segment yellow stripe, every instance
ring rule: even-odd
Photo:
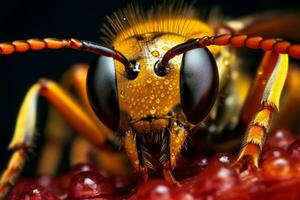
[[[34,84],[30,89],[26,95],[24,100],[22,103],[20,110],[18,114],[17,121],[13,138],[9,146],[9,150],[10,149],[16,148],[22,145],[26,145],[24,146],[29,147],[32,145],[35,131],[36,121],[36,116],[37,106],[38,94],[40,89],[40,85],[38,84]]]
[[[281,94],[286,78],[288,70],[288,55],[284,54],[280,54],[277,62],[273,72],[272,73],[267,83],[262,100],[262,101],[275,106],[275,107],[279,112],[279,103]]]

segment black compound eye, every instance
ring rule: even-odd
[[[117,98],[117,86],[115,68],[114,61],[112,58],[104,56],[100,56],[92,62],[89,69],[87,77],[87,91],[89,99],[93,109],[100,120],[108,127],[113,130],[118,130],[120,115],[119,106]]]
[[[202,121],[207,115],[211,109],[215,101],[217,95],[219,82],[218,70],[216,62],[213,56],[210,51],[206,48],[199,48],[187,51],[183,56],[181,68],[180,82],[181,88],[180,87],[181,103],[182,107],[185,114],[187,118],[191,123],[196,124]]]

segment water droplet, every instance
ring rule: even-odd
[[[163,93],[159,96],[164,97],[166,95]]]
[[[158,104],[160,103],[160,99],[157,98],[155,102]]]
[[[157,57],[161,56],[159,55],[161,54],[157,51],[155,50],[151,52],[152,56]]]
[[[120,98],[124,99],[125,98],[125,94],[124,91],[121,91],[120,94]]]
[[[153,95],[151,95],[150,98],[153,99],[156,97]]]
[[[158,85],[159,85],[159,81],[156,81],[155,84]]]
[[[168,107],[166,105],[164,108],[164,112],[167,112],[168,111]]]
[[[171,91],[173,90],[173,87],[169,87],[168,90]]]
[[[156,113],[156,109],[153,105],[150,110],[150,114],[153,115]]]
[[[150,78],[149,78],[145,81],[149,84],[153,83],[152,82],[152,79]]]
[[[169,47],[165,46],[164,46],[161,48],[165,51],[168,51],[169,49]]]
[[[166,85],[170,84],[169,83],[169,80],[165,80],[164,83]]]

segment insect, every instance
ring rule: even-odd
[[[162,166],[163,175],[168,182],[179,184],[173,176],[172,171],[177,165],[178,158],[191,132],[201,129],[212,134],[222,134],[225,127],[232,124],[236,127],[240,124],[249,126],[245,130],[245,138],[236,165],[251,165],[258,167],[259,156],[274,113],[278,111],[280,95],[286,78],[288,67],[288,57],[300,58],[300,47],[280,39],[268,39],[257,36],[240,35],[248,31],[232,23],[217,27],[211,27],[203,21],[195,18],[193,9],[184,5],[178,7],[176,11],[164,7],[155,9],[146,17],[139,8],[133,7],[119,12],[109,19],[111,26],[105,25],[103,31],[107,37],[105,45],[83,40],[71,39],[31,39],[0,44],[0,54],[4,55],[32,50],[55,49],[69,48],[99,55],[89,67],[79,67],[69,74],[69,78],[82,98],[86,108],[75,100],[58,84],[50,80],[42,79],[31,87],[25,97],[19,113],[13,138],[9,146],[13,153],[8,165],[0,179],[0,199],[4,197],[21,172],[24,165],[26,156],[33,143],[38,98],[41,96],[47,99],[81,135],[88,139],[91,144],[104,149],[120,141],[122,147],[134,169],[143,175],[144,180],[148,180],[148,170],[156,165]],[[238,78],[237,60],[232,47],[245,47],[265,50],[266,54],[257,74],[256,79],[246,100],[246,95],[237,89],[243,82],[243,78]],[[99,120],[89,111],[91,107]],[[249,25],[247,21],[242,22],[244,26]]]

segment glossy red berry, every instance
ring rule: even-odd
[[[298,163],[296,164],[300,164],[300,139],[299,139],[295,141],[289,146],[288,151],[289,156],[295,161]]]
[[[211,159],[209,163],[212,164],[220,164],[229,165],[234,163],[236,159],[235,156],[231,155],[233,154],[225,153],[219,153],[217,154]]]
[[[271,158],[275,158],[285,156],[287,155],[287,153],[284,149],[280,148],[274,148],[267,150],[262,153],[261,160],[265,160]]]
[[[238,175],[234,169],[227,165],[215,163],[210,163],[202,172],[189,183],[185,185],[187,193],[191,193],[195,198],[199,198],[203,196],[212,195],[213,195],[217,192],[225,191],[230,189],[236,186],[239,182]]]
[[[296,167],[289,157],[285,156],[280,156],[282,157],[273,157],[266,159],[263,163],[262,167],[264,174],[264,176],[268,179],[274,180],[279,179],[286,179],[291,178],[297,176],[297,169]]]
[[[8,200],[59,200],[54,195],[45,188],[39,185],[28,185],[30,186],[25,186],[21,192],[16,192],[15,194],[11,194],[8,198]]]
[[[205,155],[203,155],[198,157],[194,160],[193,165],[198,167],[203,168],[207,166],[209,162],[209,157]]]
[[[87,198],[98,197],[102,195],[105,195],[112,194],[114,191],[107,179],[97,172],[89,171],[87,172],[81,172],[75,175],[71,180],[71,182],[69,190],[69,196],[73,198]]]
[[[144,184],[138,189],[137,194],[137,199],[142,200],[174,200],[173,196],[172,198],[173,188],[169,184],[162,180],[152,180]]]
[[[283,129],[279,130],[278,130],[269,134],[268,138],[267,138],[265,146],[268,148],[278,148],[287,149],[290,144],[294,141],[293,135],[288,131]]]

